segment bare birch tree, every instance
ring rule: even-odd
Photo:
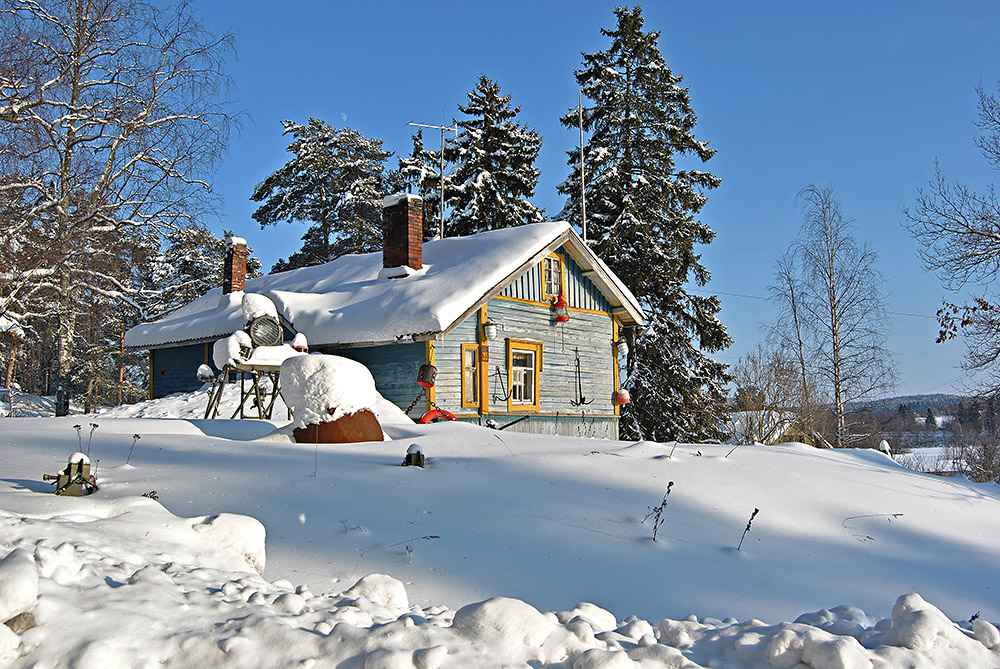
[[[231,36],[212,36],[198,21],[189,2],[168,5],[129,0],[0,0],[0,160],[6,178],[0,184],[0,205],[9,224],[0,233],[0,247],[17,249],[24,262],[5,268],[0,307],[10,319],[28,324],[32,319],[56,319],[59,377],[66,377],[73,362],[78,318],[101,304],[122,306],[134,291],[129,273],[159,243],[158,230],[183,224],[209,210],[211,175],[227,144],[233,118],[224,95],[228,81],[224,66],[231,50]]]
[[[810,395],[809,383],[813,382],[832,405],[834,424],[831,437],[837,448],[852,444],[847,422],[848,404],[888,390],[895,384],[894,362],[886,344],[888,322],[881,290],[884,280],[877,268],[877,256],[871,248],[855,239],[851,223],[844,218],[831,188],[809,185],[798,194],[804,209],[804,221],[798,236],[778,266],[777,279],[771,294],[781,308],[784,319],[775,327],[798,356],[805,398]]]
[[[803,403],[802,389],[797,362],[781,348],[767,348],[759,343],[756,348],[740,358],[732,369],[733,381],[736,386],[735,405],[738,414],[734,432],[737,439],[749,443],[768,443],[779,425],[789,420],[792,415],[797,416]]]

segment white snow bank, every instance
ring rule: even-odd
[[[283,397],[292,411],[295,427],[302,427],[315,423],[329,422],[365,409],[375,412],[378,394],[370,371],[361,363],[337,356],[313,354],[290,358],[281,364],[279,376]]]

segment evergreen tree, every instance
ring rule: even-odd
[[[409,157],[398,159],[398,168],[399,184],[398,188],[392,188],[393,192],[404,191],[409,194],[417,194],[422,198],[424,214],[424,241],[432,239],[436,234],[440,202],[439,196],[441,184],[439,152],[425,151],[421,128],[413,136],[413,149]]]
[[[541,147],[541,140],[537,132],[513,121],[521,109],[510,105],[510,95],[502,96],[499,84],[482,75],[473,91],[468,92],[469,104],[458,109],[469,118],[457,122],[460,132],[457,138],[446,143],[444,150],[445,160],[455,165],[445,182],[446,203],[452,208],[445,233],[449,236],[461,236],[483,231],[543,221],[543,212],[527,200],[533,196],[540,174],[534,165]]]
[[[590,135],[584,149],[586,172],[587,234],[590,245],[642,302],[648,317],[646,328],[627,357],[625,386],[633,398],[623,409],[621,430],[623,438],[698,439],[718,437],[726,416],[727,366],[705,356],[725,348],[732,342],[717,316],[721,306],[717,298],[691,294],[685,289],[689,282],[703,287],[710,277],[694,247],[712,242],[714,232],[695,218],[707,199],[703,193],[718,186],[721,179],[706,171],[678,169],[676,158],[692,156],[705,163],[715,152],[693,135],[696,118],[682,80],[668,69],[657,45],[658,31],[644,32],[641,7],[616,9],[617,28],[601,32],[612,41],[606,50],[583,56],[583,67],[574,74],[584,96],[594,103],[583,109],[583,126]],[[560,217],[581,224],[579,152],[571,151],[568,162],[573,173],[558,189],[569,197]],[[578,112],[573,110],[561,119],[566,127],[577,128]]]
[[[233,234],[227,229],[220,238],[203,226],[191,225],[170,232],[166,238],[166,245],[162,252],[157,253],[151,265],[142,305],[146,320],[159,318],[205,294],[211,289],[222,285],[225,261],[228,248],[227,239]],[[250,279],[260,275],[261,263],[255,256],[248,256],[246,263],[246,278]]]
[[[287,120],[283,122],[284,134],[291,134],[294,140],[286,149],[295,156],[256,186],[250,199],[262,203],[251,216],[264,227],[284,220],[310,222],[310,226],[302,237],[303,247],[285,260],[279,260],[271,271],[279,271],[325,263],[347,253],[364,253],[376,250],[381,246],[381,201],[388,189],[385,162],[391,154],[382,150],[382,140],[367,138],[351,128],[336,130],[323,121],[311,118],[306,127]]]
[[[925,429],[930,430],[936,430],[938,426],[937,421],[932,409],[929,406],[925,415]]]

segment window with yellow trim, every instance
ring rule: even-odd
[[[527,342],[508,340],[508,358],[507,363],[509,383],[509,389],[508,410],[539,410],[539,381],[542,362],[542,344],[535,342]]]
[[[472,344],[462,344],[461,348],[462,362],[462,407],[479,407],[479,382],[478,345]]]
[[[561,256],[557,254],[553,254],[543,259],[542,264],[543,299],[557,299],[559,295],[564,294],[563,267],[564,264]]]

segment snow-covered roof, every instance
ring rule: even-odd
[[[550,252],[564,245],[589,278],[605,295],[624,324],[640,324],[643,319],[642,309],[635,297],[566,223],[539,223],[428,242],[423,245],[423,268],[409,276],[395,279],[382,276],[382,252],[343,256],[330,263],[249,279],[244,291],[264,295],[274,302],[280,316],[298,332],[305,332],[311,345],[371,345],[431,338],[444,334]],[[143,348],[214,339],[228,335],[244,326],[242,306],[243,293],[224,294],[219,287],[160,320],[136,326],[127,332],[125,342],[131,348]]]

